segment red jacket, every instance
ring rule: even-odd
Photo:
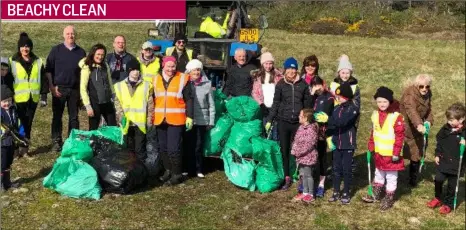
[[[403,117],[400,113],[395,123],[394,129],[395,133],[395,141],[393,151],[393,155],[398,156],[400,158],[397,162],[393,162],[391,156],[382,156],[376,152],[374,157],[375,159],[375,165],[377,169],[387,171],[400,171],[404,170],[404,164],[403,157],[399,156],[402,150],[403,146],[405,128],[404,123]],[[395,100],[386,111],[378,111],[380,125],[382,126],[385,121],[387,117],[387,112],[391,113],[394,112],[399,112],[399,103]],[[371,130],[370,138],[368,143],[368,147],[369,151],[374,152],[375,149],[373,135],[373,130]]]

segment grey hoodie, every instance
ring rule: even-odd
[[[201,78],[201,82],[198,85],[192,84],[194,91],[195,96],[194,99],[194,125],[209,125],[213,126],[215,122],[215,105],[211,86],[211,82],[204,73]]]

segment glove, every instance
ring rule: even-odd
[[[191,118],[187,117],[186,120],[186,124],[185,122],[186,126],[186,130],[189,131],[192,129],[193,125],[193,120]]]
[[[425,131],[425,135],[428,135],[430,131],[431,126],[430,122],[426,121],[424,123]]]
[[[127,122],[126,118],[124,115],[121,119],[120,125],[121,127],[125,127]]]
[[[393,155],[392,158],[392,162],[396,162],[399,161],[399,156],[397,156]]]
[[[267,122],[265,126],[266,133],[267,131],[268,133],[271,127],[271,123],[269,122]]]
[[[315,120],[320,123],[326,123],[328,120],[328,115],[326,113],[322,112],[317,112],[319,113],[315,113],[314,116]]]
[[[43,107],[47,106],[47,94],[41,94],[39,104],[40,107]]]
[[[22,138],[26,137],[25,136],[25,130],[23,125],[22,124],[19,128],[18,133],[21,137]]]
[[[331,136],[326,139],[328,148],[331,150],[329,151],[332,151],[336,149],[336,147],[333,143],[332,140],[332,136]]]

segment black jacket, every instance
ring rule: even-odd
[[[460,143],[461,137],[466,137],[466,130],[464,124],[462,129],[454,132],[449,124],[445,124],[439,131],[436,136],[437,144],[435,152],[435,156],[438,156],[440,159],[439,164],[437,168],[440,172],[454,175],[458,175],[458,170],[460,155]],[[462,165],[462,170],[464,170],[464,159]]]
[[[113,52],[106,55],[106,61],[110,68],[111,74],[111,76],[113,84],[117,83],[127,78],[129,73],[127,71],[127,66],[131,61],[135,61],[137,59],[131,54],[126,52],[121,56]],[[118,59],[122,59],[120,61],[120,65],[117,65],[117,63]]]
[[[252,63],[253,55],[250,51],[247,51],[247,60],[245,65],[241,66],[235,63],[231,67],[227,74],[228,78],[225,85],[223,92],[226,96],[251,96],[252,92],[253,82],[251,75],[252,71],[257,69],[257,66]]]
[[[334,103],[335,99],[334,97],[329,91],[325,90],[321,95],[311,95],[311,106],[316,114],[318,112],[323,112],[327,114],[330,118],[332,115],[334,108]],[[327,122],[325,123],[319,123],[319,136],[320,140],[324,140],[327,127],[328,123]]]
[[[356,149],[357,147],[357,133],[356,124],[358,117],[359,119],[360,112],[359,108],[354,101],[347,101],[347,102],[337,105],[334,109],[331,116],[329,116],[328,124],[328,128],[326,132],[326,136],[332,136],[332,141],[335,145],[337,149],[345,150]]]
[[[284,79],[282,79],[276,84],[274,98],[272,107],[268,116],[267,121],[271,122],[275,119],[292,123],[298,123],[300,111],[304,108],[310,108],[311,104],[309,88],[305,81],[303,81],[298,75],[297,80],[293,83],[288,82]]]

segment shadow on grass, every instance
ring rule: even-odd
[[[32,157],[33,156],[44,153],[50,152],[51,150],[52,145],[50,144],[48,145],[46,145],[40,146],[33,151],[31,153]]]
[[[26,178],[22,178],[20,182],[23,183],[28,183],[36,181],[37,179],[41,179],[45,177],[48,173],[49,174],[52,169],[52,168],[50,165],[49,167],[43,168],[33,176],[31,177]]]

